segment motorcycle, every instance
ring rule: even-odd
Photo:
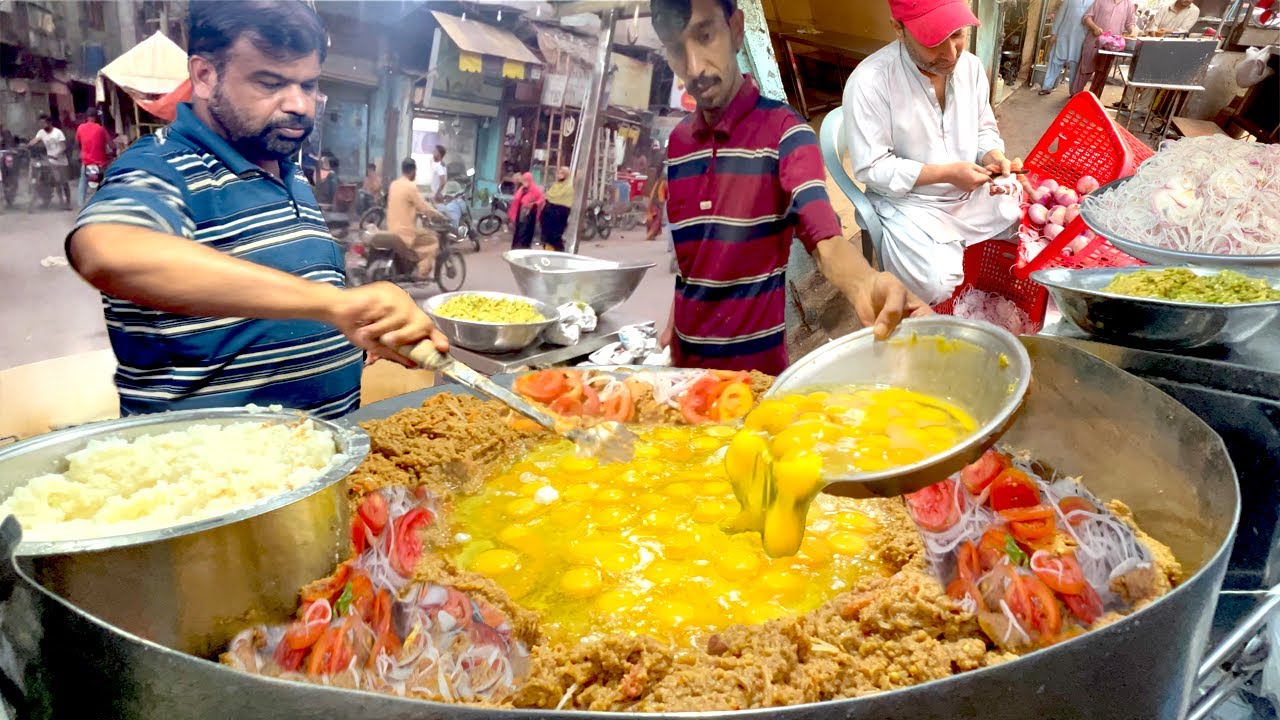
[[[468,180],[463,184],[451,181],[445,185],[442,203],[440,209],[452,222],[455,227],[455,233],[460,243],[464,243],[469,239],[471,245],[477,253],[481,250],[480,235],[473,230],[475,226],[472,218],[471,207],[472,182],[471,178],[474,174],[474,168],[468,171]]]
[[[587,207],[582,219],[581,240],[588,240],[594,239],[598,235],[601,240],[607,240],[614,225],[613,214],[600,202],[593,202]]]
[[[56,186],[55,172],[59,171],[49,162],[45,148],[37,146],[28,147],[29,158],[29,175],[31,191],[30,203],[28,207],[28,212],[35,212],[37,200],[41,209],[49,209]]]
[[[0,151],[0,184],[3,188],[3,195],[6,208],[11,208],[15,204],[19,186],[19,182],[22,170],[21,165],[26,156],[25,148],[7,148]]]
[[[462,241],[448,222],[435,221],[428,224],[440,235],[439,249],[435,259],[432,278],[421,277],[417,272],[418,256],[397,234],[383,231],[367,231],[361,234],[359,250],[353,249],[365,259],[364,267],[354,266],[348,261],[348,285],[354,286],[381,281],[386,281],[398,284],[412,284],[432,281],[444,292],[453,292],[461,289],[466,277],[466,261],[456,246]]]
[[[496,233],[509,224],[508,212],[510,207],[511,197],[493,194],[490,205],[490,213],[481,218],[477,223],[476,228],[479,234],[487,237]]]

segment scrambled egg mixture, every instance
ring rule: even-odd
[[[460,566],[495,580],[514,600],[542,615],[544,631],[554,643],[596,639],[615,634],[645,635],[683,645],[734,624],[755,624],[812,611],[868,575],[885,576],[891,570],[874,559],[867,540],[880,523],[849,500],[823,496],[809,512],[808,533],[791,557],[769,559],[755,534],[725,532],[740,509],[722,459],[735,431],[722,425],[640,429],[635,461],[624,465],[597,466],[594,460],[576,458],[568,441],[546,444],[489,481],[479,494],[460,499],[454,517],[457,543],[453,551]]]
[[[1231,270],[1224,270],[1212,275],[1201,276],[1186,268],[1169,268],[1161,270],[1148,270],[1116,275],[1103,291],[1124,295],[1176,301],[1215,304],[1237,304],[1280,301],[1280,289],[1272,288],[1266,280],[1261,278],[1252,278]]]

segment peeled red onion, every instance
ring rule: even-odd
[[[1056,238],[1064,229],[1062,225],[1051,223],[1045,226],[1043,233],[1047,239],[1052,240]]]
[[[1076,184],[1076,191],[1082,196],[1089,194],[1101,187],[1099,183],[1093,176],[1086,175],[1081,177]]]
[[[1083,233],[1082,235],[1073,240],[1068,244],[1068,248],[1074,253],[1078,254],[1086,248],[1090,241],[1090,239],[1083,236]]]
[[[1028,212],[1028,216],[1032,223],[1038,226],[1043,226],[1049,221],[1050,212],[1046,206],[1036,203],[1029,206]]]
[[[1079,203],[1079,195],[1072,189],[1064,187],[1060,187],[1054,191],[1054,201],[1057,205],[1066,206]]]
[[[1052,191],[1051,191],[1042,187],[1034,190],[1030,193],[1030,200],[1035,203],[1048,207],[1053,201]]]
[[[1040,184],[1040,188],[1047,190],[1051,193],[1055,191],[1059,188],[1059,184],[1056,180],[1050,179],[1045,179]]]
[[[1080,215],[1080,204],[1076,203],[1065,207],[1065,222],[1059,224],[1065,225],[1075,220]]]
[[[1066,207],[1062,206],[1057,206],[1048,212],[1048,223],[1063,226],[1066,224]]]

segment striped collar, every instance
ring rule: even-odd
[[[707,142],[713,132],[722,137],[729,137],[738,124],[756,107],[760,97],[759,89],[750,74],[743,74],[744,81],[738,92],[724,110],[713,128],[708,124],[702,112],[694,112],[693,131],[695,139],[699,142]]]
[[[270,175],[262,168],[246,158],[223,138],[206,125],[194,112],[190,103],[180,103],[177,107],[176,119],[169,127],[169,132],[177,134],[200,151],[210,154],[225,165],[231,172],[240,177],[250,173]],[[281,178],[289,178],[296,173],[296,164],[289,158],[279,160]]]

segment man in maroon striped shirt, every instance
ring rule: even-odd
[[[930,310],[890,274],[875,272],[845,238],[826,191],[824,166],[815,133],[788,104],[763,98],[753,80],[741,73],[736,56],[744,42],[744,19],[734,0],[651,0],[652,23],[665,48],[668,61],[697,103],[697,110],[674,130],[668,145],[669,197],[667,211],[679,267],[671,318],[662,336],[677,366],[760,371],[777,375],[788,365],[785,337],[785,270],[794,232],[814,258],[822,274],[849,299],[865,326],[874,323],[877,336],[886,337],[904,315],[927,314]]]

